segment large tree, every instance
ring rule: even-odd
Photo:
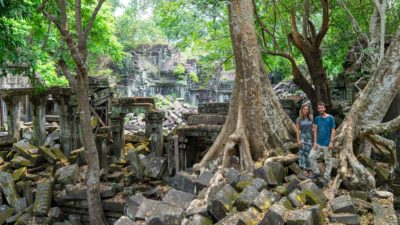
[[[303,0],[303,10],[301,18],[301,25],[298,24],[298,14],[295,9],[296,2],[292,2],[292,8],[290,18],[291,30],[287,34],[287,47],[285,50],[278,42],[278,36],[275,30],[277,18],[282,18],[282,15],[277,15],[275,19],[275,24],[269,25],[272,29],[269,28],[262,19],[257,9],[256,0],[253,1],[257,21],[261,28],[262,36],[265,37],[265,33],[272,41],[273,45],[269,46],[268,42],[263,42],[266,54],[275,56],[279,56],[289,60],[292,68],[293,82],[301,88],[311,102],[316,113],[317,103],[321,101],[325,102],[328,106],[332,106],[331,94],[326,69],[323,63],[323,56],[321,46],[323,40],[327,33],[329,26],[329,13],[328,0],[321,0],[322,16],[321,26],[317,29],[314,22],[310,18],[311,13],[309,0]],[[307,79],[305,74],[300,68],[295,56],[292,54],[291,45],[293,45],[300,53],[304,59],[308,73],[311,79]],[[271,7],[274,7],[274,14],[281,14],[278,4],[274,3]],[[301,26],[301,30],[297,29]]]
[[[336,147],[339,151],[340,167],[339,173],[334,183],[336,189],[342,181],[346,181],[345,183],[353,188],[359,188],[366,189],[375,188],[375,178],[366,167],[357,160],[357,155],[362,154],[364,150],[368,152],[368,148],[364,148],[356,152],[353,147],[355,140],[366,141],[373,145],[382,154],[386,154],[391,159],[388,161],[393,167],[396,162],[396,152],[394,142],[378,135],[385,132],[389,132],[399,128],[399,118],[385,123],[381,123],[391,103],[400,89],[400,26],[397,33],[393,38],[391,43],[385,54],[367,85],[353,104],[351,110],[346,116],[342,124],[338,130],[339,133],[336,139]]]
[[[229,166],[230,159],[237,149],[244,169],[253,169],[253,161],[259,159],[263,156],[270,158],[274,156],[273,149],[281,146],[290,136],[294,126],[282,109],[263,70],[253,22],[253,5],[251,0],[233,0],[228,6],[230,31],[235,55],[236,69],[235,86],[232,95],[228,117],[224,126],[216,140],[208,152],[199,164],[195,165],[195,169],[200,169],[206,166],[208,161],[219,156],[223,157],[222,164],[223,168]],[[381,123],[390,105],[400,88],[400,27],[385,55],[367,86],[355,102],[342,124],[339,128],[335,146],[338,152],[340,167],[338,174],[331,185],[332,195],[343,182],[349,187],[366,190],[373,190],[376,186],[374,177],[366,167],[358,161],[357,157],[361,152],[354,151],[353,147],[362,142],[367,141],[382,154],[389,158],[388,162],[392,166],[396,164],[395,143],[379,135],[384,132],[392,131],[400,127],[400,117],[386,123]]]
[[[86,184],[87,188],[87,197],[89,212],[90,224],[97,225],[107,224],[103,211],[99,189],[100,177],[99,157],[97,151],[91,124],[91,113],[88,92],[89,88],[88,45],[88,39],[97,15],[105,0],[98,0],[97,4],[94,9],[88,21],[83,22],[82,9],[82,5],[81,0],[75,0],[74,6],[75,24],[69,27],[68,12],[68,7],[71,3],[66,0],[58,0],[58,13],[50,14],[48,10],[51,9],[47,0],[43,0],[39,8],[45,17],[49,20],[56,26],[68,48],[71,57],[75,66],[75,70],[73,74],[69,69],[66,61],[62,57],[58,62],[65,76],[68,78],[70,86],[75,90],[78,97],[78,101],[80,125],[82,133],[82,140],[85,151],[88,167],[88,171]]]
[[[236,72],[235,83],[230,102],[229,112],[224,126],[214,143],[202,160],[199,164],[195,165],[195,169],[200,169],[206,165],[208,161],[217,157],[223,155],[222,166],[228,167],[231,157],[235,152],[235,148],[239,150],[240,158],[243,169],[252,169],[254,161],[266,156],[274,156],[274,149],[282,147],[285,141],[288,141],[292,136],[295,128],[293,123],[284,111],[279,102],[266,75],[259,50],[253,18],[254,14],[253,5],[251,0],[233,0],[228,6],[228,13],[230,33],[234,51],[236,67]]]

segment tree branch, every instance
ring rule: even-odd
[[[307,29],[308,27],[309,15],[309,2],[308,0],[304,0],[304,3],[303,6],[304,4],[303,17],[302,21],[303,35],[306,39],[308,35]]]
[[[372,124],[364,126],[361,129],[361,133],[362,135],[367,134],[379,134],[387,132],[392,132],[398,130],[400,130],[400,116],[399,116],[394,119],[385,123],[376,124]]]
[[[322,41],[328,30],[329,26],[329,11],[328,0],[321,0],[322,7],[323,11],[323,18],[321,27],[319,32],[318,33],[314,43],[314,46],[318,49]]]
[[[263,53],[271,55],[278,56],[285,58],[289,60],[292,66],[292,70],[293,80],[295,83],[297,85],[303,88],[303,90],[309,98],[313,98],[311,97],[314,96],[314,90],[311,84],[309,83],[300,70],[293,56],[290,55],[286,53],[274,51],[275,52],[270,51],[266,51]]]
[[[81,3],[81,0],[75,0],[75,20],[77,35],[78,33],[79,40],[78,44],[81,45],[83,40],[80,39],[84,37],[82,21]]]
[[[61,23],[55,16],[48,14],[48,13],[45,9],[45,5],[47,4],[47,0],[43,0],[39,7],[40,12],[41,11],[45,18],[46,18],[50,21],[54,23],[57,28],[61,31],[62,30],[61,27]]]
[[[59,4],[60,11],[61,27],[61,32],[68,32],[68,20],[67,13],[66,0],[58,0]]]
[[[392,140],[387,139],[381,136],[374,134],[370,135],[365,136],[370,143],[384,156],[387,161],[387,162],[392,163],[392,166],[395,167],[397,163],[396,147],[396,143]]]
[[[84,34],[85,38],[85,41],[87,41],[89,34],[93,26],[94,22],[95,19],[99,11],[102,6],[102,4],[106,1],[104,0],[98,0],[98,2],[94,11],[93,12],[87,25],[84,33],[85,35]]]
[[[61,70],[65,77],[67,77],[67,78],[69,82],[71,87],[75,88],[76,86],[76,79],[72,73],[71,74],[66,63],[64,59],[62,58],[60,58],[57,63],[61,69]]]
[[[260,26],[263,32],[267,33],[271,38],[274,44],[274,48],[278,49],[279,47],[278,43],[277,42],[273,32],[270,31],[260,17],[258,13],[258,11],[256,6],[256,2],[255,0],[251,1],[253,2],[254,13],[256,18],[256,20]]]
[[[337,0],[337,1],[341,7],[345,10],[348,17],[351,22],[353,30],[367,42],[365,43],[369,43],[369,39],[367,35],[363,32],[354,16],[353,15],[347,7],[343,1],[344,0]]]

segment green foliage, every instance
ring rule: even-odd
[[[66,61],[71,71],[74,71],[74,65],[68,51],[59,34],[57,29],[48,21],[44,19],[38,8],[42,0],[3,0],[3,4],[0,4],[0,29],[2,29],[0,36],[0,68],[3,75],[8,73],[15,74],[23,74],[30,77],[33,85],[40,91],[50,86],[68,86],[67,78],[60,76],[60,71],[57,67],[57,62],[61,57]],[[94,23],[92,31],[89,36],[88,47],[90,53],[89,66],[91,70],[105,70],[97,64],[98,58],[106,56],[111,60],[118,61],[122,59],[122,47],[114,34],[116,33],[114,17],[112,13],[112,5],[105,3],[99,12]],[[82,20],[86,25],[97,2],[95,1],[83,1],[82,8]],[[68,22],[70,30],[74,30],[75,22],[73,3],[68,4]],[[51,13],[57,14],[58,5],[54,2],[48,2],[47,10]],[[38,74],[42,79],[36,79]]]
[[[192,71],[189,75],[189,78],[195,83],[199,83],[199,79],[197,75],[197,73],[193,72]]]
[[[226,1],[196,0],[197,1],[175,0],[167,0],[159,3],[154,11],[157,23],[165,33],[169,40],[173,42],[180,49],[185,51],[184,55],[188,58],[197,58],[202,67],[203,72],[209,74],[214,74],[217,67],[222,66],[228,69],[233,68],[233,56],[232,44],[230,38],[226,5]]]
[[[156,24],[154,15],[148,18],[140,17],[140,14],[143,14],[147,12],[147,10],[152,10],[152,8],[157,1],[153,0],[142,1],[140,0],[132,0],[121,16],[117,17],[117,35],[118,39],[123,46],[126,51],[133,49],[137,46],[141,44],[166,44],[167,42],[166,38],[163,32],[160,27]]]
[[[68,80],[63,76],[58,76],[55,70],[55,63],[52,61],[43,62],[39,60],[37,63],[37,71],[41,76],[44,80],[44,85],[48,87],[53,86],[68,86]]]
[[[183,80],[185,77],[185,72],[186,70],[183,64],[181,63],[180,62],[174,70],[173,73],[179,80]]]

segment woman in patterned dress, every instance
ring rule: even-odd
[[[297,141],[299,145],[300,149],[299,154],[299,166],[305,171],[305,175],[308,175],[308,171],[310,170],[310,163],[308,158],[310,151],[312,147],[313,135],[313,125],[312,116],[310,112],[310,107],[307,105],[303,105],[300,110],[299,116],[296,120],[296,133]]]

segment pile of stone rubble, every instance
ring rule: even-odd
[[[188,104],[177,101],[171,100],[171,98],[162,96],[158,95],[155,97],[157,109],[164,111],[165,113],[163,125],[163,129],[165,133],[170,133],[174,128],[178,126],[183,125],[184,121],[182,118],[183,114],[188,113],[192,113],[196,111],[196,107],[194,107]],[[145,114],[128,114],[126,117],[127,122],[125,124],[125,130],[132,132],[145,132]]]
[[[198,176],[184,172],[179,172],[170,180],[170,184],[173,188],[160,200],[148,198],[138,193],[127,200],[125,224],[136,224],[131,221],[142,222],[149,224],[177,224],[194,225],[207,224],[230,225],[243,224],[248,225],[252,224],[267,225],[288,224],[317,225],[322,224],[347,224],[351,225],[364,224],[397,224],[397,219],[393,206],[393,196],[390,192],[382,191],[368,193],[359,191],[351,191],[341,190],[336,197],[329,202],[324,193],[325,190],[309,179],[304,180],[300,179],[302,171],[296,163],[286,165],[276,162],[269,162],[265,166],[255,169],[252,173],[240,172],[233,168],[220,171],[206,170]],[[213,182],[213,180],[220,176],[219,182]]]
[[[87,197],[85,184],[87,168],[83,149],[74,150],[68,158],[56,145],[52,147],[45,145],[37,147],[32,145],[26,139],[16,143],[10,148],[0,150],[0,224],[43,224],[72,225],[89,224]],[[147,149],[145,138],[130,138],[128,147],[136,145],[135,141],[142,141],[142,147],[127,148],[127,155],[131,158],[132,164],[122,158],[102,169],[101,176],[100,191],[104,211],[106,218],[110,224],[114,224],[124,213],[127,198],[136,193],[141,193],[146,197],[154,196],[154,190],[161,190],[167,183],[162,181],[166,172],[166,158],[153,156]],[[136,155],[141,167],[137,171],[134,161]],[[150,190],[149,194],[145,193]]]
[[[275,85],[274,85],[273,89],[278,97],[279,99],[283,99],[287,98],[291,96],[301,96],[299,97],[304,98],[306,97],[304,93],[298,88],[299,87],[292,82],[294,81],[289,80],[288,81],[284,81],[280,82]]]

